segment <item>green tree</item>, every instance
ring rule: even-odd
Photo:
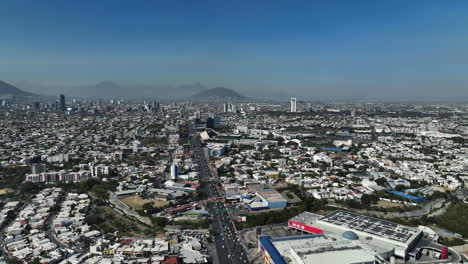
[[[38,258],[36,258],[29,263],[31,264],[41,264],[40,259]]]
[[[142,206],[143,209],[145,210],[149,210],[153,209],[153,202],[147,202],[146,204],[145,202]]]
[[[366,207],[368,207],[373,204],[377,203],[379,201],[379,197],[377,195],[373,194],[367,195],[369,194],[363,194],[361,198],[361,204]]]
[[[167,224],[169,220],[167,218],[163,217],[152,217],[151,220],[154,225],[161,227],[165,227]]]
[[[104,219],[99,215],[97,214],[92,214],[90,215],[85,218],[85,222],[90,225],[96,225],[102,223]]]
[[[385,178],[378,178],[378,179],[374,181],[380,186],[386,187],[387,181]]]
[[[8,264],[20,264],[22,263],[18,258],[14,257],[9,259],[5,262]]]

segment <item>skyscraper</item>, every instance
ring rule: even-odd
[[[66,109],[65,100],[65,96],[62,94],[60,94],[59,99],[59,106],[61,111],[65,111]]]
[[[178,168],[177,164],[172,164],[171,167],[171,172],[170,179],[172,180],[176,180],[178,175]]]
[[[297,101],[296,97],[291,97],[290,106],[290,111],[293,112],[293,113],[297,111],[296,105],[296,101]]]

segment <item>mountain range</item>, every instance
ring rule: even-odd
[[[247,98],[233,90],[222,87],[208,88],[199,83],[184,84],[176,86],[172,85],[163,86],[134,84],[128,85],[120,84],[110,81],[105,81],[94,84],[71,87],[67,87],[49,86],[41,84],[36,84],[26,81],[22,81],[15,84],[19,87],[25,90],[33,92],[37,94],[54,96],[61,94],[72,97],[95,98],[126,98],[130,99],[141,98],[156,98],[174,100],[216,101],[220,100],[239,101]],[[12,85],[8,85],[20,91],[22,91]]]
[[[27,92],[26,92],[10,84],[0,80],[0,95],[5,96],[31,96],[34,94]]]
[[[216,101],[225,100],[236,101],[240,101],[245,99],[245,97],[241,95],[237,92],[233,90],[227,88],[221,87],[217,87],[211,89],[205,90],[195,94],[191,97],[193,100],[200,101]]]

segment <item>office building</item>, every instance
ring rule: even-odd
[[[221,118],[217,115],[213,115],[213,128],[217,128],[221,127]]]
[[[206,121],[206,127],[209,128],[215,129],[221,127],[221,120],[219,116],[217,115],[213,115],[212,117],[208,117]]]
[[[176,180],[178,175],[178,168],[177,164],[172,164],[171,167],[171,172],[170,179],[172,180]]]
[[[59,99],[59,103],[60,111],[65,111],[66,109],[65,96],[62,94],[60,94]]]
[[[237,113],[237,106],[231,103],[227,104],[229,103],[224,103],[223,106],[223,112],[236,113]]]
[[[293,113],[297,112],[297,99],[296,97],[292,97],[291,99],[290,106],[290,111]]]
[[[31,165],[31,174],[39,174],[46,171],[46,167],[45,164],[39,164],[35,163]]]
[[[206,120],[206,128],[210,128],[213,129],[214,127],[214,119],[212,117],[208,117]]]

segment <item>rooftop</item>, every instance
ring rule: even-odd
[[[259,195],[270,202],[287,202],[287,200],[278,192],[274,189],[267,186],[261,185],[252,185],[251,188]]]
[[[376,236],[395,241],[407,244],[419,231],[416,229],[391,222],[354,213],[345,211],[338,210],[325,216],[320,219],[322,221],[343,227],[347,227],[351,229]]]
[[[290,219],[290,221],[297,222],[295,223],[300,223],[305,225],[309,225],[309,226],[315,223],[316,221],[317,220],[323,217],[324,216],[305,211],[305,212],[302,213]]]
[[[286,263],[297,264],[302,263],[306,264],[319,263],[360,263],[373,262],[375,259],[374,252],[359,242],[358,241],[340,240],[334,241],[321,235],[316,236],[305,236],[281,238],[262,237],[262,243],[272,258],[277,260],[282,259],[277,263]]]

